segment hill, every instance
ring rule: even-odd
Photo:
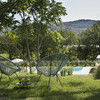
[[[58,27],[54,25],[50,26],[53,28],[51,29],[58,30],[62,30],[60,29],[67,30],[71,30],[77,33],[78,34],[80,34],[82,30],[85,30],[92,27],[93,25],[94,24],[98,21],[94,20],[86,20],[83,19],[79,20],[67,22],[64,22],[64,25],[59,24],[59,27]]]

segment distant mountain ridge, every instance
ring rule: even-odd
[[[82,19],[80,20],[72,21],[68,22],[64,22],[64,25],[59,24],[59,27],[58,27],[54,25],[51,26],[52,29],[57,30],[62,30],[60,29],[65,30],[71,30],[77,33],[78,34],[80,34],[82,30],[85,30],[92,27],[94,23],[95,24],[97,21],[98,20],[90,20],[86,19],[88,20]]]

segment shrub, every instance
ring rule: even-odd
[[[72,67],[68,67],[67,71],[68,75],[72,75],[73,69]]]
[[[73,67],[67,67],[69,68],[64,68],[60,71],[61,75],[61,76],[65,76],[67,74],[68,75],[72,75],[73,69]]]
[[[72,60],[67,62],[67,66],[84,66],[82,67],[87,66],[95,66],[95,61],[89,60],[81,60],[75,59],[77,60]]]
[[[94,76],[95,79],[100,79],[100,66],[99,64],[98,68],[97,68],[95,73]]]
[[[67,68],[62,68],[60,72],[61,76],[65,76],[67,72]]]
[[[89,73],[91,74],[95,73],[96,69],[97,68],[92,68]]]

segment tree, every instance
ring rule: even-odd
[[[97,22],[96,25],[95,23],[91,29],[88,29],[82,32],[82,44],[85,45],[84,51],[86,51],[84,53],[86,58],[84,59],[88,58],[86,59],[92,59],[92,60],[96,58],[96,57],[100,52],[100,22]]]
[[[64,39],[58,31],[54,30],[55,31],[49,31],[49,32],[46,38],[44,39],[43,44],[47,44],[46,45],[42,45],[41,48],[41,57],[40,55],[41,58],[52,53],[58,52],[62,52],[60,51],[60,47],[62,50],[61,46],[61,43]]]
[[[15,15],[18,14],[19,14],[22,19],[22,23],[24,27],[25,25],[24,29],[27,25],[28,27],[27,22],[29,18],[28,14],[28,12],[29,14],[28,9],[31,5],[31,3],[35,0],[9,0],[6,2],[0,2],[1,6],[0,5],[1,9],[0,16],[1,21],[0,19],[1,26],[0,27],[1,29],[3,25],[4,28],[5,26],[9,27],[11,26],[8,26],[13,24],[13,26],[16,25],[13,20]],[[26,36],[25,40],[26,38],[26,43],[27,51],[29,62],[30,64],[30,56],[28,40],[27,37],[28,39],[28,32],[27,32],[29,29],[29,27],[23,32],[27,35],[24,36]],[[31,69],[30,72],[32,72]],[[10,38],[11,40],[11,37]]]
[[[11,14],[10,16],[11,9],[9,9],[10,4],[5,2],[1,2],[0,0],[0,31],[4,28],[2,27],[9,26],[12,24],[13,18]]]
[[[59,22],[63,22],[61,20],[61,16],[64,15],[66,15],[66,11],[65,8],[60,4],[62,3],[56,2],[53,0],[37,0],[37,1],[33,3],[32,8],[31,6],[30,11],[33,17],[33,26],[35,30],[37,39],[37,61],[39,58],[39,51],[41,46],[44,39],[48,33],[48,29],[50,29],[50,27],[52,24],[56,24],[56,26]]]
[[[8,8],[5,10],[4,7],[3,8],[5,11],[5,14],[7,14],[8,17],[9,16],[13,19],[16,14],[20,15],[21,19],[19,26],[20,24],[22,28],[22,31],[19,33],[21,34],[25,33],[24,34],[23,36],[25,37],[24,40],[26,41],[26,45],[28,57],[29,62],[31,58],[30,54],[29,41],[30,36],[33,37],[34,35],[33,40],[35,36],[35,41],[36,39],[37,41],[37,59],[39,59],[39,52],[44,39],[46,38],[48,33],[49,33],[51,24],[55,24],[57,25],[60,21],[61,23],[61,17],[62,15],[66,15],[66,12],[65,7],[64,7],[60,4],[62,3],[56,2],[53,0],[35,0],[37,1],[33,0],[7,0],[9,1],[5,2],[6,6],[9,5]],[[14,24],[11,26],[16,26],[17,24],[12,22],[15,22],[11,20],[11,22]],[[30,29],[30,25],[32,25],[32,28],[31,28]],[[30,68],[30,74],[31,72],[31,66]],[[3,17],[2,15],[1,13],[1,17]],[[4,26],[3,23],[2,26]],[[3,14],[3,9],[2,11]],[[5,15],[3,15],[5,16],[7,16]],[[32,31],[30,30],[32,29]],[[20,34],[19,36],[21,36]]]
[[[97,23],[93,25],[92,29],[93,33],[92,36],[94,45],[99,45],[100,48],[100,21],[98,22]]]

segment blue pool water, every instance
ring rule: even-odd
[[[82,70],[84,68],[80,67],[74,67],[73,70],[74,72],[78,72]]]

